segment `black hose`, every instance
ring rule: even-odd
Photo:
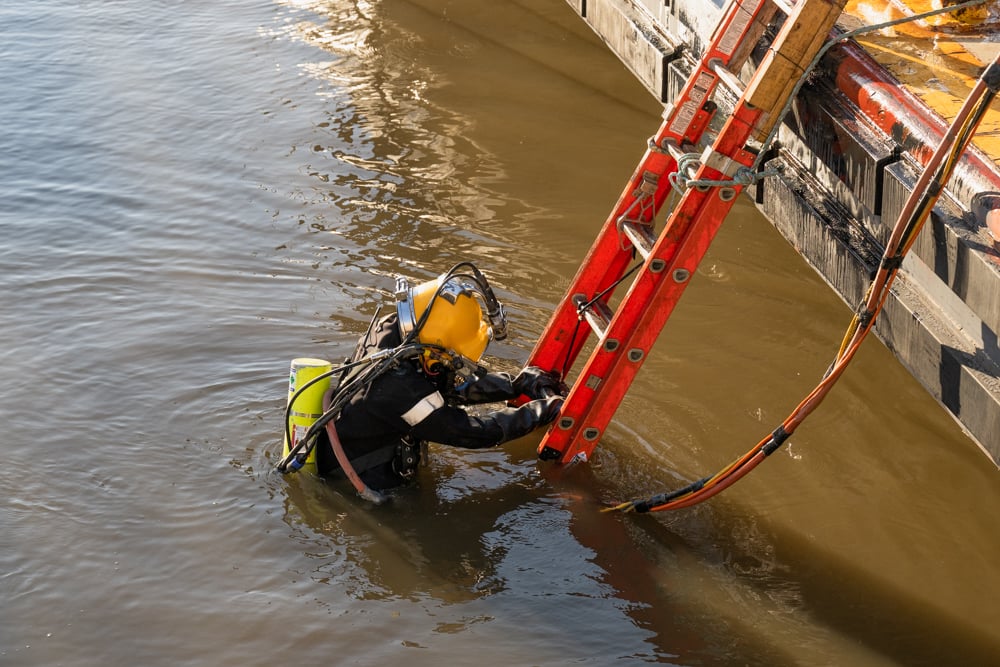
[[[440,346],[417,344],[399,346],[341,367],[328,373],[339,371],[346,371],[356,366],[368,363],[369,367],[350,380],[346,385],[338,387],[331,399],[329,407],[310,427],[302,438],[277,465],[278,471],[285,472],[297,470],[305,460],[315,445],[316,439],[329,423],[335,419],[354,396],[380,376],[406,358],[419,356],[429,349],[444,350]],[[300,465],[289,468],[293,460],[298,460]],[[320,376],[303,386],[303,390],[321,377]],[[286,410],[286,433],[289,432],[288,423],[288,414]]]

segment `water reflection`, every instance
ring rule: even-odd
[[[739,622],[702,601],[704,578],[713,576],[683,539],[650,523],[599,513],[592,498],[600,492],[597,479],[584,467],[571,476],[554,469],[539,471],[526,447],[521,456],[499,451],[468,453],[438,448],[415,486],[397,491],[390,505],[373,509],[342,486],[304,476],[275,481],[277,492],[284,495],[285,521],[293,528],[292,539],[304,545],[310,571],[301,573],[318,585],[331,586],[360,601],[406,600],[460,607],[444,615],[457,618],[436,623],[434,633],[462,633],[474,624],[503,625],[513,609],[531,619],[533,627],[518,627],[519,639],[535,658],[573,646],[566,654],[683,664],[709,656],[722,660],[740,656],[758,664],[791,664],[789,659]],[[622,643],[607,641],[609,633]]]
[[[990,644],[959,621],[957,594],[939,609],[927,602],[944,584],[915,591],[910,586],[941,570],[909,555],[907,540],[929,553],[952,518],[923,508],[912,496],[920,477],[913,471],[942,466],[929,447],[911,449],[900,459],[899,442],[957,438],[940,426],[881,424],[870,416],[875,406],[890,412],[904,409],[886,402],[903,383],[884,357],[873,362],[884,383],[846,379],[842,397],[732,497],[671,517],[619,517],[597,513],[600,503],[680,484],[729,461],[749,439],[772,427],[827,365],[848,314],[804,264],[746,207],[738,207],[691,288],[657,353],[633,389],[592,464],[565,474],[535,462],[531,446],[490,453],[438,451],[416,488],[404,490],[390,511],[372,510],[334,486],[312,480],[274,481],[274,493],[284,499],[285,521],[307,546],[308,577],[317,584],[360,601],[390,603],[401,599],[431,606],[443,618],[432,629],[467,649],[489,630],[492,647],[527,662],[570,656],[690,663],[827,664],[831,659],[860,666],[950,656],[929,628],[936,623],[963,643],[952,655],[981,662]],[[302,166],[300,225],[320,258],[312,267],[324,290],[317,313],[337,325],[333,348],[349,347],[378,302],[386,301],[396,273],[424,280],[461,259],[477,258],[510,306],[516,336],[490,350],[497,365],[508,370],[522,362],[590,240],[624,175],[630,172],[645,134],[626,146],[628,124],[651,129],[659,112],[607,101],[609,86],[581,83],[587,77],[528,75],[550,63],[512,36],[509,47],[465,12],[490,11],[489,27],[519,14],[506,6],[452,5],[430,2],[366,4],[310,3],[317,20],[295,24],[287,33],[323,52],[300,69],[331,87],[313,139],[298,148]],[[572,127],[591,143],[577,147],[565,131],[570,107],[592,105],[616,120],[615,130],[584,114],[573,115]],[[533,620],[523,651],[508,650],[503,631],[510,615]],[[482,69],[502,57],[507,85],[494,92]],[[558,91],[543,95],[538,80],[580,102],[558,106]],[[621,638],[622,649],[607,646],[608,637]],[[422,647],[436,643],[407,637]]]
[[[883,625],[876,631],[851,619],[852,600],[863,600],[867,608],[885,605],[878,613],[892,616],[891,606],[906,596],[857,572],[852,566],[752,515],[733,511],[732,506],[704,507],[659,523],[646,517],[599,514],[600,502],[621,487],[608,485],[620,463],[604,451],[592,465],[569,469],[535,464],[532,454],[535,442],[521,442],[512,451],[464,452],[437,447],[415,486],[400,491],[389,506],[374,509],[343,486],[304,476],[271,480],[284,503],[286,523],[293,528],[293,539],[303,544],[311,570],[301,573],[318,585],[333,586],[360,601],[433,600],[435,604],[463,606],[459,619],[438,623],[435,633],[463,632],[472,624],[496,624],[498,610],[512,604],[539,618],[575,618],[584,628],[598,622],[604,635],[627,619],[635,635],[628,642],[631,658],[686,664],[701,660],[743,660],[751,664],[817,664],[859,639],[873,650],[869,654],[852,648],[852,665],[880,664],[879,651],[891,656],[924,640],[920,629],[930,622],[959,631],[963,648],[942,651],[931,637],[923,648],[930,656],[959,655],[982,660],[990,645],[924,605],[910,601],[908,616],[894,627]],[[744,615],[749,608],[768,620],[762,626]],[[624,658],[605,644],[598,654]],[[649,650],[636,654],[636,639]],[[822,627],[809,616],[823,614]]]
[[[441,270],[433,260],[462,255],[495,253],[492,243],[478,242],[479,226],[496,218],[501,199],[484,193],[481,183],[502,178],[504,172],[496,161],[469,141],[471,120],[430,104],[421,91],[449,84],[420,60],[429,47],[422,36],[383,19],[378,11],[355,13],[360,8],[353,3],[316,3],[309,6],[324,20],[294,24],[286,30],[304,42],[330,52],[333,62],[303,65],[304,70],[335,85],[336,94],[327,119],[316,126],[330,138],[326,144],[314,144],[305,170],[324,185],[316,188],[326,206],[315,209],[337,210],[336,220],[322,213],[308,223],[315,230],[349,237],[353,242],[379,250],[380,256],[402,262],[421,256],[426,278]]]
[[[538,483],[530,481],[532,466],[526,462],[516,465],[506,460],[503,452],[490,452],[486,458],[443,451],[434,455],[431,465],[421,470],[416,485],[395,490],[388,505],[373,508],[344,485],[305,475],[291,476],[279,491],[285,494],[286,523],[327,537],[332,550],[311,576],[319,583],[339,582],[350,595],[363,599],[398,597],[410,599],[430,595],[444,603],[465,601],[507,590],[507,584],[496,572],[505,550],[490,536],[502,528],[504,515],[540,501]]]

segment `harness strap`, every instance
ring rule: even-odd
[[[359,456],[350,460],[351,466],[359,473],[375,467],[392,461],[396,454],[397,444],[392,444],[380,448],[368,453]],[[338,467],[338,468],[329,472],[328,476],[342,478],[346,477],[344,470]]]

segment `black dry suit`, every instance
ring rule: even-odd
[[[429,441],[459,447],[475,449],[491,447],[518,438],[555,419],[562,404],[562,396],[541,397],[544,389],[556,389],[559,381],[539,369],[527,368],[515,377],[507,373],[485,373],[456,388],[454,374],[446,372],[430,377],[417,359],[407,359],[377,378],[355,395],[336,418],[335,425],[346,454],[364,482],[374,490],[397,486],[413,475],[418,460],[421,442]],[[396,348],[401,342],[397,316],[393,314],[380,320],[359,343],[354,356],[355,361],[377,351]],[[457,406],[506,401],[523,395],[533,399],[519,407],[507,407],[481,415],[474,415]],[[317,463],[320,474],[335,473],[340,469],[325,436],[317,449]]]

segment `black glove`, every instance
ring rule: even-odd
[[[523,394],[532,399],[540,399],[555,395],[564,396],[568,393],[568,388],[561,380],[558,374],[553,371],[545,371],[535,366],[526,366],[513,381],[513,388],[519,395]]]
[[[536,417],[538,425],[546,425],[554,421],[558,416],[564,401],[563,397],[559,396],[551,396],[552,397],[534,400],[526,404],[521,408],[529,408]]]
[[[474,404],[501,401],[516,398],[521,393],[513,388],[510,373],[481,373],[465,384],[454,389],[452,393],[461,404]]]
[[[554,396],[548,398],[530,401],[516,408],[509,408],[493,413],[492,416],[501,428],[504,436],[502,442],[506,442],[523,436],[543,425],[548,424],[556,419],[563,404],[563,398],[559,396]]]

